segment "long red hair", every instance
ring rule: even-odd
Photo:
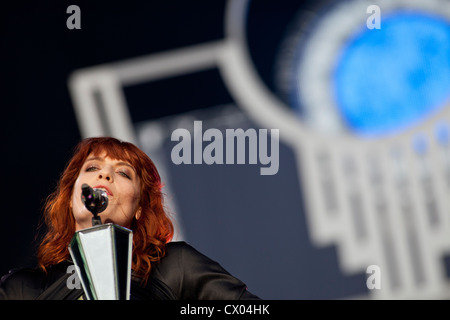
[[[47,230],[38,248],[37,256],[39,266],[46,272],[48,267],[66,260],[70,257],[68,245],[75,232],[75,221],[70,204],[73,188],[82,166],[90,154],[99,155],[104,152],[111,158],[129,162],[135,169],[141,180],[140,206],[142,210],[141,215],[137,221],[134,217],[131,227],[133,234],[132,270],[146,282],[150,274],[152,263],[160,260],[165,254],[165,244],[173,238],[173,225],[165,210],[164,205],[161,180],[158,172],[152,160],[141,150],[133,144],[109,137],[84,138],[76,147],[74,154],[62,174],[54,192],[48,197],[43,209],[44,215],[44,220]]]

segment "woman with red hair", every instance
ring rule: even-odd
[[[3,276],[0,286],[0,299],[85,299],[83,289],[73,288],[67,285],[70,274],[66,271],[73,265],[68,248],[69,244],[75,232],[92,226],[92,214],[85,206],[81,198],[81,185],[86,184],[107,193],[108,203],[107,209],[98,214],[103,222],[116,224],[133,231],[132,271],[130,299],[168,300],[172,299],[258,299],[247,290],[245,284],[231,275],[219,265],[184,242],[171,242],[174,226],[164,210],[161,179],[153,162],[145,153],[133,144],[108,137],[83,139],[77,146],[59,181],[56,189],[48,198],[44,208],[44,220],[47,227],[47,231],[40,244],[37,255],[39,267],[35,269],[22,269]]]

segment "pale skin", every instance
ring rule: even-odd
[[[133,166],[125,161],[109,158],[104,153],[97,156],[89,155],[82,167],[74,186],[72,197],[70,203],[75,220],[76,231],[87,228],[92,227],[92,213],[86,209],[81,199],[81,186],[85,183],[94,188],[101,188],[107,191],[108,195],[108,206],[105,211],[101,212],[99,215],[103,223],[113,223],[124,227],[129,228],[134,218],[139,219],[141,212],[141,208],[139,207],[141,182]]]

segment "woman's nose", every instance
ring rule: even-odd
[[[113,176],[109,170],[105,168],[99,172],[99,176],[98,177],[100,180],[103,179],[107,180],[109,182],[113,182]]]

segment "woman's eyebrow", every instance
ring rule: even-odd
[[[135,169],[130,163],[122,161],[117,162],[115,165],[118,166],[126,166],[130,167],[134,172],[135,170]]]
[[[103,161],[105,160],[101,157],[90,157],[92,158],[88,158],[85,162],[92,161]]]

